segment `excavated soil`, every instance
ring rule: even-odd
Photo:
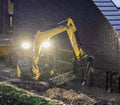
[[[81,84],[77,83],[74,83],[78,81],[73,81],[68,84],[64,85],[60,87],[56,87],[49,89],[46,91],[42,93],[42,95],[49,98],[53,100],[59,100],[59,101],[64,103],[60,104],[58,105],[120,105],[120,97],[119,93],[108,93],[103,89],[96,87],[81,87]]]

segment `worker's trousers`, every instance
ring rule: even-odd
[[[84,78],[84,82],[85,81],[87,86],[92,86],[93,85],[93,81],[94,69],[93,67],[88,67],[85,72]],[[91,82],[90,80],[91,77]]]

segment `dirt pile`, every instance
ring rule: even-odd
[[[119,94],[117,93],[108,93],[104,91],[106,90],[101,89],[96,87],[90,88],[87,87],[83,89],[81,87],[80,91],[77,91],[71,88],[72,89],[68,89],[55,87],[55,88],[48,89],[47,91],[43,93],[43,96],[47,97],[53,100],[56,100],[56,103],[58,103],[58,105],[120,105],[120,101]]]
[[[69,105],[92,105],[96,103],[96,101],[85,94],[81,93],[77,94],[79,93],[77,93],[73,90],[72,89],[68,90],[60,88],[55,87],[55,88],[50,89],[45,92],[44,95],[45,96],[50,98],[53,99],[62,101]]]

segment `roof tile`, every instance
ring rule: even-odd
[[[114,4],[111,0],[103,0],[105,1],[101,0],[93,0],[93,1],[100,10],[112,25],[119,34],[120,34],[120,31],[117,30],[120,30],[120,11]]]

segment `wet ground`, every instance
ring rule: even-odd
[[[105,92],[107,91],[103,88],[100,88],[95,85],[91,87],[83,87],[82,88],[81,83],[79,79],[81,78],[78,78],[78,79],[71,81],[63,85],[56,87],[45,90],[47,91],[41,92],[37,92],[35,88],[33,89],[28,89],[28,91],[34,92],[40,95],[42,95],[49,98],[53,100],[60,105],[120,105],[120,94],[115,92],[111,93]],[[16,78],[16,69],[11,67],[8,67],[3,64],[0,64],[0,77],[1,81],[7,81],[5,80]]]
[[[120,105],[120,94],[118,93],[109,93],[105,91],[106,90],[93,86],[95,87],[82,87],[80,83],[75,80],[71,82],[70,83],[65,85],[61,87],[57,87],[50,89],[48,89],[45,93],[44,91],[43,95],[52,99],[55,99],[60,100],[64,102],[69,105]]]

